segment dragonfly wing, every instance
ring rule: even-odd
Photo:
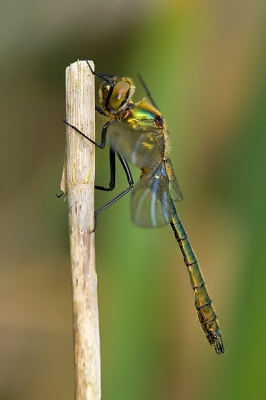
[[[131,197],[131,214],[133,222],[142,227],[163,227],[171,221],[174,210],[169,191],[169,183],[164,164],[162,163],[151,171],[143,175],[138,183],[133,189]]]
[[[183,200],[183,196],[178,183],[175,175],[173,169],[170,159],[169,159],[165,161],[165,166],[168,178],[169,178],[169,188],[171,197],[173,201],[179,201]]]
[[[120,154],[128,161],[140,168],[149,168],[160,161],[162,152],[164,149],[164,138],[161,130],[150,126],[146,128],[142,126],[133,127],[130,123],[117,121],[109,125],[108,130],[108,135],[110,144],[114,151]]]

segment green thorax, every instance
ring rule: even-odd
[[[161,126],[163,122],[161,114],[158,110],[145,100],[142,100],[142,101],[134,105],[134,106],[130,111],[124,120],[134,126],[139,125],[156,127],[157,128]]]

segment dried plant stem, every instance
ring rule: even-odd
[[[94,234],[90,232],[94,226],[94,185],[95,165],[94,156],[95,146],[73,129],[67,125],[67,139],[65,163],[61,185],[62,190],[67,193],[69,210],[69,221],[73,300],[74,346],[75,370],[75,400],[101,400],[100,372],[100,347],[97,290],[97,278],[95,266],[95,257]],[[66,121],[77,127],[87,136],[94,140],[95,120],[95,102],[94,77],[85,61],[79,61],[70,65],[66,70]]]

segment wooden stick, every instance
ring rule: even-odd
[[[75,368],[75,400],[101,400],[100,372],[100,348],[97,291],[97,279],[95,263],[94,233],[89,232],[94,229],[94,185],[95,165],[94,158],[95,146],[73,129],[67,125],[67,139],[65,163],[61,185],[61,189],[68,195],[71,262],[73,294],[74,348]],[[95,100],[94,77],[85,61],[79,61],[66,68],[66,121],[77,127],[87,136],[94,140],[95,120]],[[93,69],[95,64],[90,62]]]

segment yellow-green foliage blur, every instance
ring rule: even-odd
[[[64,106],[64,73],[67,66],[78,59],[93,59],[97,71],[132,77],[137,87],[134,101],[140,100],[145,95],[136,76],[140,72],[167,122],[171,136],[171,158],[184,198],[177,209],[199,261],[218,316],[227,354],[217,356],[200,329],[194,309],[192,292],[184,263],[170,227],[152,230],[141,229],[130,222],[129,195],[99,215],[96,234],[97,270],[98,274],[102,364],[102,398],[108,400],[260,400],[266,399],[265,369],[266,365],[266,310],[264,293],[266,278],[266,181],[265,177],[266,127],[266,58],[265,54],[266,4],[263,0],[144,1],[58,0],[51,2],[26,0],[22,2],[7,2],[1,9],[1,54],[0,73],[1,151],[0,330],[0,398],[4,400],[73,400],[73,364],[70,260],[68,239],[67,202],[54,196],[59,192],[65,145]],[[108,150],[96,152],[97,185],[109,185]],[[116,195],[127,186],[126,177],[118,168]],[[114,194],[96,193],[96,208],[103,206]],[[98,117],[98,141],[103,119]],[[140,171],[133,169],[136,181]]]

